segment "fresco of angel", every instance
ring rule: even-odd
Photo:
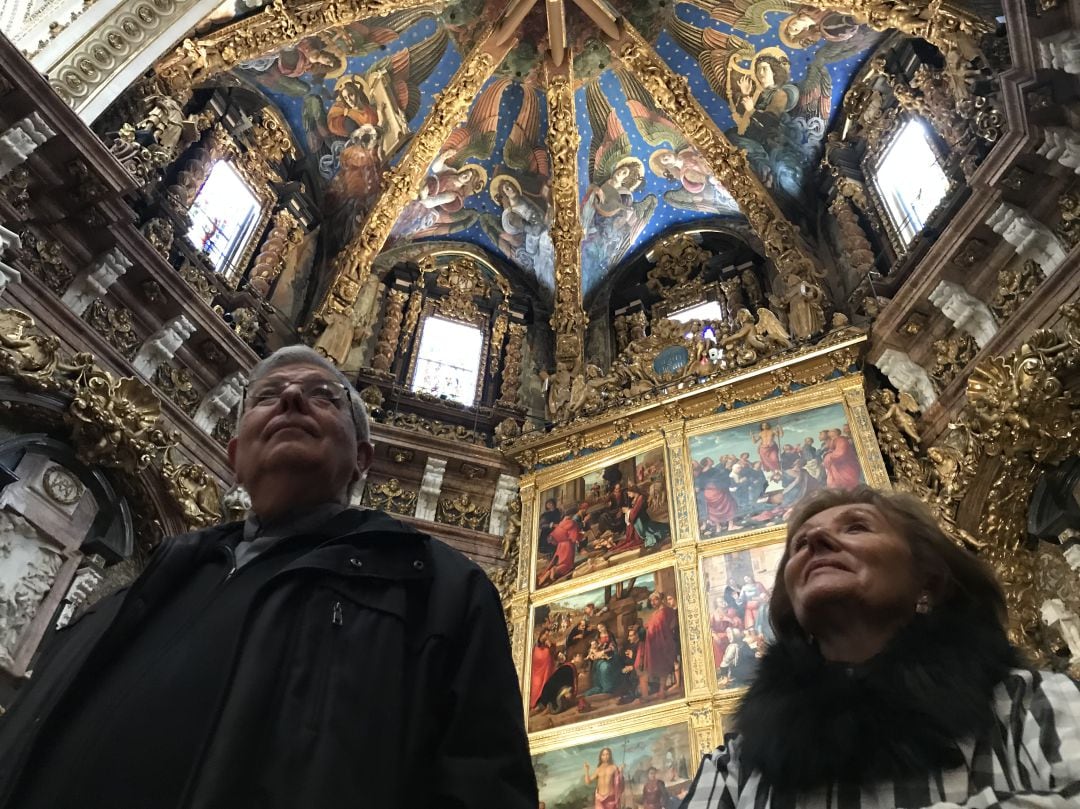
[[[770,13],[782,14],[777,30],[780,41],[792,49],[803,49],[811,47],[821,40],[836,42],[851,39],[858,31],[859,25],[852,15],[833,10],[824,9],[777,0],[696,0],[692,4],[709,12],[712,18],[726,23],[741,33],[748,35],[765,35],[772,29],[773,23],[767,18]]]
[[[728,103],[735,126],[726,133],[733,144],[747,152],[752,167],[766,186],[780,189],[797,198],[802,189],[803,172],[816,156],[831,114],[833,87],[828,65],[855,56],[877,40],[878,34],[862,27],[847,39],[827,41],[816,50],[803,78],[797,81],[793,78],[790,59],[782,47],[767,47],[758,51],[746,40],[736,35],[709,28],[701,28],[675,17],[669,30],[676,43],[697,60],[711,89]]]
[[[499,78],[489,82],[481,92],[470,110],[467,120],[453,130],[432,165],[418,197],[407,204],[391,232],[391,238],[409,240],[433,236],[445,236],[467,230],[480,220],[480,212],[466,207],[466,200],[484,190],[488,182],[488,172],[479,162],[468,161],[488,159],[493,151],[497,132],[502,95],[509,83],[508,79]]]
[[[645,182],[645,168],[643,162],[632,154],[631,143],[622,123],[597,82],[593,81],[586,86],[586,104],[592,131],[588,160],[589,184],[582,206],[582,223],[584,234],[582,245],[583,288],[591,287],[588,276],[597,274],[618,263],[646,227],[658,205],[657,196],[650,194],[636,201],[633,193]]]
[[[503,149],[504,165],[497,170],[489,186],[490,197],[501,210],[500,216],[482,215],[481,223],[488,235],[507,256],[534,273],[543,285],[554,287],[554,250],[550,232],[550,160],[540,135],[539,91],[526,89],[520,109]]]
[[[716,177],[701,155],[687,140],[680,129],[656,106],[651,96],[633,73],[618,68],[615,73],[626,94],[629,111],[641,136],[649,145],[657,147],[649,157],[648,165],[652,172],[661,178],[678,183],[678,187],[665,191],[663,195],[666,202],[676,208],[723,215],[738,214],[738,204]]]

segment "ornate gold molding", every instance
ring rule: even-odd
[[[344,361],[351,347],[353,331],[370,325],[371,312],[353,312],[362,288],[372,273],[373,263],[405,205],[417,196],[429,167],[454,127],[465,118],[471,105],[499,62],[516,40],[499,45],[492,45],[490,25],[480,38],[477,45],[442,92],[437,95],[430,113],[409,144],[401,160],[384,175],[381,192],[356,236],[335,258],[331,272],[333,281],[317,315],[327,326],[315,345],[338,364]]]
[[[410,516],[415,513],[417,497],[417,492],[403,488],[397,478],[391,478],[383,483],[377,484],[370,482],[365,486],[361,501],[365,506],[382,509],[395,513]]]
[[[444,498],[439,500],[436,519],[440,522],[474,530],[484,530],[490,516],[490,512],[472,501],[471,496],[466,492],[455,498]]]
[[[615,44],[615,50],[625,66],[634,73],[653,98],[658,107],[676,123],[687,139],[701,154],[718,179],[739,204],[740,209],[761,239],[767,256],[772,260],[793,313],[806,311],[810,316],[792,318],[792,331],[800,338],[811,337],[821,332],[825,320],[819,311],[825,293],[819,282],[826,274],[799,231],[786,217],[750,168],[746,154],[733,146],[691,92],[688,79],[675,73],[631,24],[624,20],[621,24],[624,34]]]
[[[572,64],[570,59],[559,70],[549,63],[547,84],[548,128],[546,143],[551,159],[552,236],[554,247],[555,284],[554,307],[550,322],[555,338],[555,354],[557,364],[564,366],[572,373],[579,373],[583,367],[585,331],[589,321],[583,309],[581,291],[581,243],[583,236],[579,207],[577,158],[580,139],[575,116]]]
[[[234,67],[239,64],[283,49],[306,37],[359,20],[387,15],[394,12],[427,6],[441,9],[442,0],[336,0],[332,2],[305,1],[297,3],[275,0],[260,11],[240,21],[222,28],[204,37],[184,40],[173,52],[158,63],[155,70],[174,94],[183,97],[190,94],[192,87]]]

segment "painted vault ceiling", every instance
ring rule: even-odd
[[[847,86],[880,37],[841,13],[773,0],[704,0],[694,3],[663,0],[630,0],[612,5],[642,32],[672,69],[688,78],[693,94],[732,143],[747,152],[751,168],[791,219],[801,223],[813,218],[812,177],[826,133]],[[233,69],[235,77],[263,92],[288,120],[316,178],[330,252],[341,248],[358,229],[377,198],[383,171],[397,162],[431,109],[435,94],[450,81],[482,29],[503,12],[502,5],[466,0],[437,7],[412,9],[339,27]],[[385,249],[428,240],[468,242],[513,264],[550,301],[555,280],[551,232],[551,157],[546,149],[545,53],[550,45],[544,3],[538,3],[522,21],[519,40],[474,100],[467,119],[452,131],[429,168],[419,196],[404,206]],[[581,140],[577,158],[582,226],[582,294],[587,299],[620,263],[662,233],[694,223],[742,220],[738,206],[676,125],[657,109],[635,76],[621,65],[590,18],[569,1],[566,5],[566,47],[573,61],[576,117]],[[233,0],[236,15],[247,13],[258,1]],[[225,6],[216,19],[231,15]]]

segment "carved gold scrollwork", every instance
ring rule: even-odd
[[[174,464],[167,455],[162,464],[162,474],[170,493],[177,502],[189,528],[196,529],[220,523],[224,518],[221,499],[221,493],[215,479],[203,465],[191,463]]]
[[[267,295],[273,283],[285,268],[289,257],[294,249],[302,243],[304,232],[302,226],[288,210],[281,209],[273,217],[273,224],[254,261],[250,276],[249,284],[261,295]]]
[[[988,307],[1001,322],[1012,316],[1042,282],[1046,278],[1037,262],[1028,259],[1019,269],[1009,266],[1003,267],[998,274],[998,283]]]
[[[368,483],[365,487],[362,498],[363,505],[373,508],[383,509],[395,513],[410,516],[414,514],[417,500],[417,492],[404,489],[397,478],[390,478],[386,482],[379,484]]]
[[[474,530],[484,530],[490,517],[490,512],[472,501],[470,495],[466,492],[455,498],[443,498],[439,500],[436,517],[437,521]]]

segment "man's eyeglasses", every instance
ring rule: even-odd
[[[348,399],[346,388],[342,383],[315,378],[301,380],[272,380],[258,384],[245,392],[245,399],[241,411],[247,406],[254,408],[275,406],[289,387],[297,386],[305,400],[316,406],[342,408],[343,403]]]

